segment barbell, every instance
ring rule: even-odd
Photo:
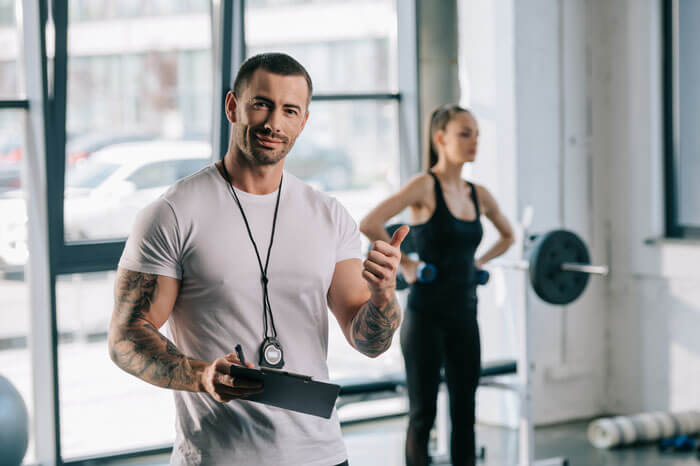
[[[492,266],[527,271],[530,282],[535,292],[543,301],[558,305],[566,305],[578,299],[586,288],[590,275],[608,275],[607,265],[590,265],[590,256],[585,242],[572,231],[559,229],[538,235],[529,235],[530,242],[525,252],[526,260],[494,260]],[[401,245],[402,253],[409,254],[417,252],[414,238],[410,232]],[[483,284],[488,281],[488,271],[478,271],[473,283]],[[406,289],[409,285],[400,274],[397,278],[397,289]],[[402,224],[387,225],[386,230],[390,237]],[[437,269],[429,269],[433,279],[439,279]]]

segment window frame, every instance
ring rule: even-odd
[[[156,445],[128,452],[121,452],[65,461],[62,457],[59,390],[56,282],[61,275],[109,271],[116,268],[126,240],[110,240],[83,242],[66,242],[64,235],[64,215],[67,77],[68,2],[48,0],[15,0],[22,3],[23,25],[18,25],[24,38],[23,58],[27,80],[27,99],[0,99],[0,111],[7,109],[21,109],[27,111],[26,136],[26,155],[32,165],[29,212],[31,254],[29,276],[32,298],[32,377],[34,388],[33,412],[42,414],[36,417],[33,427],[37,462],[41,464],[91,464],[112,459],[167,452],[172,447]],[[415,3],[396,0],[398,33],[398,93],[326,94],[313,96],[313,101],[329,101],[392,100],[398,103],[398,128],[400,163],[400,179],[402,184],[420,170],[420,151],[421,143],[417,47],[417,17]],[[235,71],[245,58],[244,23],[245,0],[211,0],[214,76],[212,120],[212,158],[221,158],[226,153],[229,135],[229,124],[223,109],[224,96],[232,86]],[[47,42],[55,44],[50,73]]]
[[[679,205],[681,201],[678,191],[678,172],[680,165],[680,150],[679,79],[679,43],[678,17],[679,11],[678,0],[663,0],[662,11],[662,38],[663,56],[662,60],[663,104],[663,142],[664,164],[665,216],[665,234],[666,238],[700,239],[700,227],[688,225],[681,223]]]

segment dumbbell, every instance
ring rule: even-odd
[[[433,265],[421,261],[418,266],[416,272],[416,278],[418,283],[432,283],[437,277],[437,268]],[[477,285],[484,285],[489,282],[490,275],[488,271],[481,269],[477,269],[475,274],[476,280],[475,279]],[[397,277],[397,289],[401,290],[409,287],[409,285],[400,273]]]
[[[417,281],[421,283],[429,283],[435,280],[437,276],[437,268],[431,264],[427,264],[423,262],[420,262],[417,269]],[[480,269],[476,269],[475,276],[477,285],[485,285],[490,280],[490,273],[486,270]]]

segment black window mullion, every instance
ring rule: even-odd
[[[11,100],[0,100],[0,109],[29,109],[29,101],[25,99],[13,99]]]
[[[401,96],[397,93],[366,93],[348,94],[334,93],[332,94],[316,94],[312,96],[312,101],[356,101],[377,100],[375,101],[384,100],[400,100]]]
[[[120,241],[108,241],[92,244],[88,243],[80,244],[70,244],[63,247],[59,256],[59,260],[57,266],[57,274],[87,273],[112,270],[116,269],[126,241],[122,240]]]
[[[663,25],[663,88],[664,96],[663,100],[664,112],[663,126],[664,136],[664,170],[665,192],[665,215],[666,237],[682,237],[682,231],[678,224],[678,200],[676,188],[677,184],[676,170],[678,161],[675,149],[675,128],[676,124],[674,98],[674,68],[675,64],[674,55],[675,48],[674,33],[673,0],[664,0],[662,17]]]

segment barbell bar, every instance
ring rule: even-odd
[[[571,262],[565,262],[561,264],[561,270],[566,271],[585,273],[588,274],[606,276],[609,272],[609,267],[604,265],[596,265]],[[530,263],[525,260],[506,260],[496,259],[490,263],[497,268],[508,268],[522,270],[528,270]],[[487,264],[487,268],[490,268]]]
[[[528,271],[530,282],[536,294],[546,302],[559,305],[569,304],[578,298],[585,290],[590,275],[606,276],[610,271],[607,265],[591,265],[588,250],[583,240],[574,233],[567,230],[554,230],[543,234],[532,236],[533,240],[526,250],[527,259],[519,260],[498,259],[493,261],[491,266]],[[401,246],[403,254],[417,253],[415,242],[410,233]],[[488,281],[488,275],[484,276],[484,272],[477,271],[476,283],[483,284]],[[397,277],[397,289],[403,289],[409,286],[402,277]],[[390,236],[400,225],[388,225],[386,229]],[[437,277],[440,268],[437,264],[433,278]]]

